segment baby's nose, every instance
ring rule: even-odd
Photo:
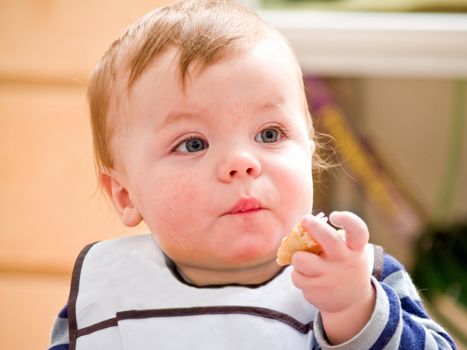
[[[221,163],[219,167],[219,176],[221,180],[225,182],[229,182],[233,180],[242,178],[249,177],[255,178],[259,176],[261,172],[261,164],[259,160],[253,155],[247,152],[237,152],[239,153],[232,154],[221,159]]]

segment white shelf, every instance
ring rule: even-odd
[[[330,76],[366,76],[434,78],[467,78],[467,14],[397,13],[342,12],[322,11],[285,11],[259,10],[259,15],[274,26],[287,37],[296,53],[303,70],[307,73]]]

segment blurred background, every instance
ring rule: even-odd
[[[323,155],[339,165],[316,177],[315,211],[352,210],[363,216],[370,226],[372,242],[381,245],[404,263],[412,274],[433,316],[451,331],[462,349],[466,340],[467,193],[467,1],[382,0],[372,1],[242,0],[243,5],[252,7],[288,37],[304,70],[310,105],[317,129],[328,136],[321,139],[327,148]],[[131,2],[76,0],[0,0],[0,349],[45,349],[48,344],[50,328],[57,313],[66,302],[72,265],[81,248],[90,242],[147,230],[142,226],[129,230],[121,224],[97,186],[92,157],[92,145],[86,100],[86,85],[90,71],[105,50],[127,25],[146,12],[169,1],[135,0]]]

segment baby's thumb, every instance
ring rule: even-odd
[[[369,233],[368,228],[366,224],[361,218],[354,214],[350,212],[345,211],[341,212],[335,211],[330,214],[329,219],[331,223],[335,226],[342,228],[346,233],[346,243],[349,248],[353,250],[359,250],[363,249],[368,242],[369,238]]]

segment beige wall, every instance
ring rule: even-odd
[[[70,271],[75,257],[83,246],[90,242],[130,232],[119,223],[109,206],[97,190],[91,151],[91,141],[85,99],[85,89],[87,77],[95,62],[126,25],[162,1],[141,0],[124,2],[80,0],[39,1],[35,0],[2,0],[0,4],[0,322],[0,349],[37,349],[46,348],[53,319],[67,298]]]
[[[98,191],[93,168],[90,133],[85,102],[85,88],[88,74],[97,59],[125,25],[162,1],[139,0],[126,2],[81,0],[2,0],[0,7],[0,348],[34,349],[46,347],[52,320],[66,301],[70,273],[75,256],[86,243],[131,232],[122,226]],[[396,167],[406,182],[427,205],[430,210],[436,207],[436,198],[445,160],[452,84],[447,81],[405,81],[401,79],[368,79],[335,83],[349,109]],[[370,210],[360,203],[343,177],[340,202],[350,206],[361,205],[377,229],[377,239],[388,244],[394,254],[399,250],[390,239],[389,234]],[[456,196],[451,215],[466,215],[467,179],[466,146],[464,142],[464,157]],[[143,231],[142,226],[132,231]]]

